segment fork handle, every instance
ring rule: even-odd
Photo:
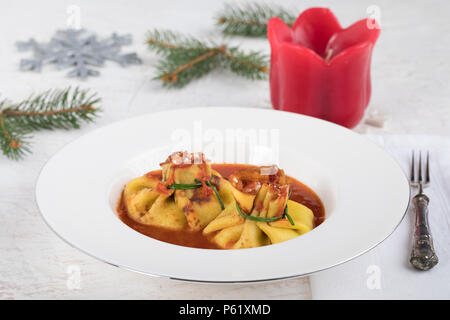
[[[429,199],[424,193],[420,193],[413,198],[413,201],[416,215],[413,248],[411,254],[410,263],[416,268],[423,271],[428,270],[435,266],[438,262],[438,258],[434,250],[432,237],[428,221],[428,209]]]

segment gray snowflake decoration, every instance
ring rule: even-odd
[[[18,49],[22,51],[29,50],[33,51],[33,59],[22,59],[20,63],[20,68],[23,72],[28,70],[40,71],[43,65],[52,63],[56,65],[58,69],[69,68],[74,68],[66,75],[70,77],[86,78],[89,76],[97,76],[101,73],[90,66],[98,67],[102,66],[107,59],[118,63],[122,66],[127,66],[131,64],[139,64],[142,62],[136,54],[137,53],[121,54],[121,46],[131,44],[132,40],[131,35],[118,35],[114,32],[109,38],[102,40],[98,40],[96,35],[83,30],[67,29],[67,30],[58,30],[48,43],[38,43],[33,39],[23,42],[17,42]]]

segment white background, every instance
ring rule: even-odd
[[[145,32],[151,28],[169,29],[219,41],[223,40],[213,18],[223,5],[223,1],[152,1],[148,0],[106,1],[4,1],[0,2],[0,91],[1,97],[15,101],[26,98],[30,93],[73,85],[91,89],[100,95],[104,112],[95,124],[84,125],[81,130],[36,133],[33,140],[33,153],[20,162],[13,162],[0,155],[0,299],[27,298],[111,298],[115,299],[130,298],[166,298],[189,299],[214,298],[220,299],[271,298],[299,299],[311,297],[308,278],[281,281],[274,283],[219,286],[176,282],[165,279],[153,278],[112,267],[87,256],[69,246],[52,233],[40,217],[34,198],[35,181],[43,164],[64,145],[94,128],[131,116],[169,109],[202,106],[238,106],[270,108],[269,86],[267,81],[252,82],[225,72],[215,72],[179,90],[163,89],[159,82],[153,80],[157,58],[145,45]],[[374,50],[372,69],[373,91],[370,110],[376,112],[389,120],[382,129],[362,125],[357,128],[358,132],[387,133],[411,133],[450,136],[450,100],[449,96],[450,70],[449,54],[450,42],[449,1],[431,1],[278,1],[296,13],[312,6],[325,6],[331,8],[344,26],[366,17],[368,6],[375,5],[380,8],[382,32]],[[30,52],[17,52],[15,42],[33,37],[40,41],[48,41],[55,31],[65,27],[68,19],[67,9],[72,4],[81,8],[81,26],[106,37],[113,32],[133,34],[134,44],[124,48],[124,52],[137,52],[143,61],[142,65],[124,69],[110,61],[100,70],[101,76],[83,81],[64,77],[67,70],[59,71],[53,66],[44,67],[41,73],[18,71],[19,60],[30,56]],[[227,40],[244,48],[269,51],[267,39],[228,38]],[[80,271],[81,289],[73,282],[77,276]]]

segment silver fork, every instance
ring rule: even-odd
[[[424,174],[422,171],[422,156],[420,151],[417,174],[417,179],[416,176],[414,151],[412,152],[411,171],[411,187],[418,187],[418,194],[413,199],[416,214],[413,247],[411,254],[410,263],[416,268],[424,271],[433,268],[438,262],[438,258],[434,250],[431,232],[428,221],[428,210],[429,198],[423,193],[423,189],[427,187],[430,183],[429,162],[429,153],[427,150],[425,169]]]

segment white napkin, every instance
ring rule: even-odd
[[[312,275],[310,280],[313,299],[450,299],[450,139],[444,137],[399,135],[366,136],[381,146],[397,160],[409,177],[411,150],[430,150],[430,163],[431,185],[424,191],[430,197],[429,212],[429,221],[439,262],[433,269],[426,271],[416,270],[408,263],[412,245],[412,236],[414,221],[414,213],[412,207],[407,213],[405,218],[394,233],[380,245],[362,256],[340,266]]]

